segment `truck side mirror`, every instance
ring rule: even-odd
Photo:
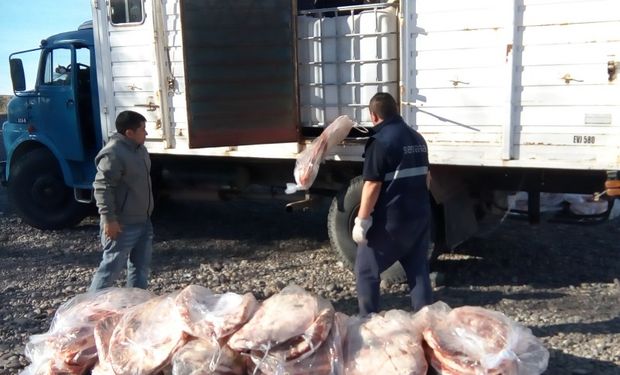
[[[26,90],[26,85],[23,64],[22,60],[18,58],[10,59],[10,73],[14,91],[17,92]]]

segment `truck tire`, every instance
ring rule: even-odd
[[[362,187],[364,182],[361,175],[351,180],[349,186],[333,198],[329,211],[328,218],[328,233],[331,245],[345,264],[351,269],[354,267],[357,247],[351,236],[354,221],[360,206]],[[389,283],[401,283],[406,281],[406,275],[401,265],[397,262],[381,274],[381,279]]]
[[[9,179],[8,190],[9,200],[17,214],[28,224],[39,229],[59,229],[71,227],[77,224],[87,215],[89,206],[78,202],[74,199],[73,190],[65,185],[60,167],[53,154],[45,149],[35,149],[22,156],[15,164],[11,170]]]

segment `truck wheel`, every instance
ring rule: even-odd
[[[40,229],[59,229],[73,226],[80,222],[87,214],[89,206],[75,201],[72,189],[66,186],[59,166],[54,156],[47,149],[36,149],[22,156],[13,167],[10,173],[8,189],[9,199],[16,212],[27,224]]]
[[[336,250],[343,262],[351,269],[354,267],[357,247],[351,236],[351,232],[354,225],[354,220],[357,215],[360,205],[363,182],[363,178],[359,176],[351,180],[348,187],[337,195],[332,201],[328,216],[328,233],[332,248]],[[401,265],[397,262],[381,274],[381,278],[389,283],[400,283],[406,280],[406,275]]]

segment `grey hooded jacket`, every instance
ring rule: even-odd
[[[150,216],[154,207],[150,174],[151,161],[146,148],[121,134],[117,133],[110,137],[109,141],[100,151],[94,160],[98,170],[93,184],[94,194],[102,221],[108,223],[116,221],[122,224],[133,224],[145,222]]]

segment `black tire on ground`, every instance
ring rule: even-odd
[[[27,224],[40,229],[60,229],[75,226],[88,214],[89,205],[77,202],[74,198],[73,190],[65,185],[60,168],[53,154],[45,149],[35,149],[22,156],[11,169],[8,188],[9,201],[16,212]]]
[[[332,201],[328,216],[328,233],[332,247],[338,254],[345,264],[352,270],[355,263],[356,251],[357,247],[351,236],[351,232],[354,224],[354,220],[357,215],[360,205],[363,180],[361,176],[352,179],[347,188],[339,193]],[[400,283],[406,281],[406,275],[401,265],[397,262],[381,274],[381,279],[391,283]]]

